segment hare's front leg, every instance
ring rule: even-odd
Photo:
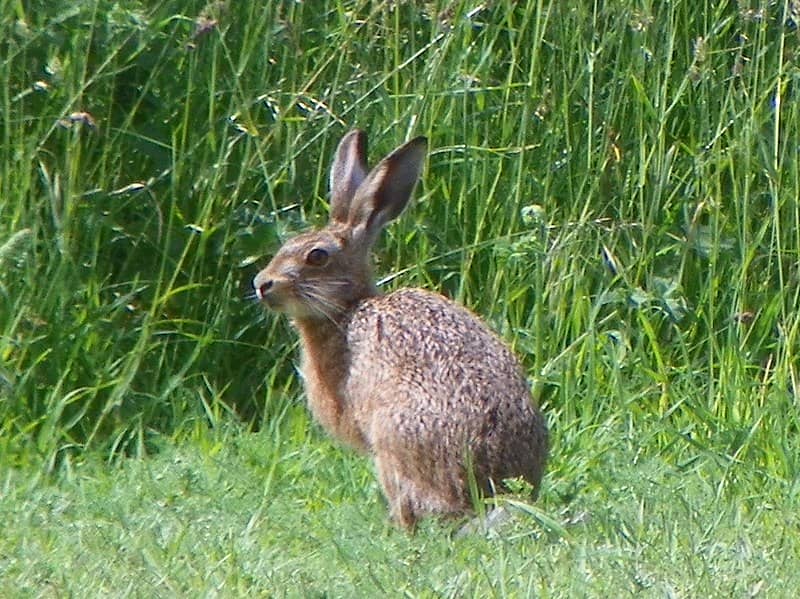
[[[399,525],[407,529],[413,529],[417,521],[424,516],[433,514],[442,515],[459,515],[464,513],[468,507],[457,490],[451,488],[440,489],[432,482],[436,477],[422,477],[420,473],[413,465],[406,463],[407,456],[376,447],[375,460],[378,477],[389,505],[392,519]]]
[[[375,462],[378,478],[390,508],[390,515],[394,522],[406,529],[413,529],[420,516],[419,512],[419,492],[414,481],[409,478],[403,471],[403,465],[389,452],[378,452],[375,456]]]

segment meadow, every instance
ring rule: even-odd
[[[439,597],[791,597],[800,584],[800,314],[800,3],[792,0],[563,2],[498,0],[260,2],[0,0],[0,549],[0,595],[10,597],[110,596]],[[308,415],[298,374],[296,336],[286,319],[266,312],[254,302],[250,281],[286,237],[326,221],[329,159],[340,137],[354,126],[369,130],[373,160],[417,134],[429,137],[430,153],[413,205],[385,232],[374,257],[383,289],[416,285],[444,292],[482,315],[519,353],[551,429],[551,458],[541,495],[535,504],[515,495],[499,500],[514,516],[504,525],[458,537],[454,523],[427,521],[412,535],[392,527],[369,461],[331,442]]]

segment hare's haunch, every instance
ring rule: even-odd
[[[257,297],[271,308],[289,314],[300,334],[303,354],[302,369],[310,410],[322,426],[337,439],[374,457],[378,475],[395,521],[408,528],[426,514],[462,514],[471,511],[471,480],[485,495],[502,488],[502,480],[521,476],[538,489],[547,457],[548,432],[543,418],[531,397],[521,366],[506,345],[471,312],[438,294],[418,289],[402,289],[383,296],[376,288],[370,266],[370,251],[382,228],[404,210],[420,175],[427,145],[424,137],[413,139],[384,158],[371,170],[367,170],[365,133],[353,130],[340,141],[331,171],[330,221],[324,229],[290,238],[253,282]]]

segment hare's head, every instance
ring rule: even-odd
[[[370,266],[370,251],[381,229],[400,214],[408,201],[421,171],[427,143],[425,137],[419,137],[394,150],[369,172],[366,158],[367,140],[364,132],[356,130],[347,134],[338,146],[330,174],[331,195],[329,223],[323,229],[299,235],[287,241],[269,263],[254,279],[253,284],[257,297],[273,309],[284,312],[297,319],[326,319],[334,321],[361,299],[376,293]]]

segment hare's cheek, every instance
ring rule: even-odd
[[[322,316],[322,312],[313,306],[301,301],[286,302],[278,309],[293,319],[312,320],[318,319]]]

